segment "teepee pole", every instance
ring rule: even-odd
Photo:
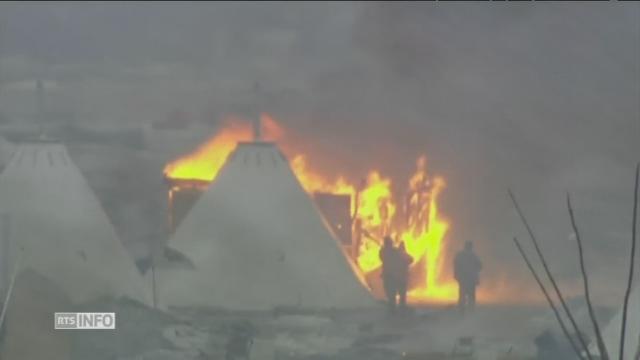
[[[151,267],[152,287],[152,296],[153,308],[157,310],[157,284],[156,279],[155,262],[152,256],[151,263]]]
[[[537,240],[517,201],[511,190],[508,191],[508,192],[516,210],[526,229],[531,239],[537,254],[542,264],[546,274],[553,287],[554,290],[566,314],[570,321],[578,339],[589,360],[593,359],[589,351],[588,346],[570,310],[565,301],[561,291],[556,282],[554,277],[549,268],[545,258],[540,248]]]
[[[629,300],[633,284],[634,270],[636,251],[636,235],[637,221],[638,199],[638,192],[640,172],[640,162],[636,167],[634,194],[632,221],[632,229],[631,250],[628,281],[623,304],[621,327],[619,359],[624,360],[625,335],[626,331],[627,313]]]
[[[4,212],[0,217],[0,224],[1,228],[0,235],[1,236],[0,243],[0,257],[1,261],[0,268],[0,278],[2,282],[1,290],[4,295],[7,290],[10,280],[11,269],[9,265],[9,259],[11,250],[10,247],[10,214]]]
[[[574,341],[571,337],[563,320],[562,319],[558,310],[541,280],[539,276],[532,265],[520,243],[515,236],[513,240],[517,247],[529,270],[533,276],[544,295],[558,322],[560,326],[562,331],[565,336],[579,359],[584,359],[578,347]]]
[[[20,269],[21,262],[22,258],[22,251],[20,254],[16,262],[15,266],[5,298],[5,300],[3,304],[2,311],[0,314],[0,330],[3,327],[4,321],[8,307],[11,297],[17,275]]]
[[[262,141],[262,131],[261,114],[262,108],[261,104],[262,90],[259,82],[254,82],[254,93],[256,105],[256,109],[254,111],[252,124],[253,130],[253,141],[256,142]]]
[[[155,248],[150,240],[148,244],[149,268],[151,280],[152,304],[153,308],[157,310],[157,287],[156,268],[156,264],[155,258],[156,260],[156,256]]]
[[[591,300],[588,277],[585,266],[581,236],[576,223],[570,196],[567,192],[567,205],[573,230],[576,237],[576,240],[578,247],[580,266],[584,287],[585,296],[588,309],[589,316],[592,323],[596,339],[598,350],[602,360],[609,360],[609,355],[606,346],[603,340],[601,331],[595,315]]]

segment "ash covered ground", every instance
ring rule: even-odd
[[[510,186],[521,195],[562,288],[573,294],[581,289],[574,239],[563,202],[566,190],[575,195],[577,216],[583,233],[595,303],[620,307],[629,249],[631,171],[640,151],[638,114],[639,82],[640,7],[636,4],[558,4],[524,7],[371,2],[363,3],[172,4],[25,4],[10,2],[0,4],[0,123],[3,137],[24,128],[52,127],[57,132],[98,197],[126,248],[139,261],[167,241],[167,189],[162,178],[163,165],[193,150],[216,130],[214,124],[223,114],[252,113],[257,103],[311,142],[305,148],[317,157],[318,168],[356,176],[375,166],[390,174],[404,174],[417,154],[427,153],[430,168],[445,175],[449,188],[442,209],[452,219],[451,242],[476,241],[487,266],[482,281],[508,284],[508,296],[542,299],[511,241],[512,236],[526,236],[508,201],[505,190]],[[533,357],[535,336],[558,325],[544,307],[481,306],[475,314],[462,319],[455,310],[444,308],[418,309],[410,316],[390,319],[382,309],[342,313],[283,314],[226,312],[191,308],[161,313],[127,301],[102,305],[119,313],[117,333],[75,333],[72,359],[124,360],[221,358],[229,328],[235,321],[250,321],[258,330],[252,359],[347,359],[446,358],[458,337],[475,336],[479,359]],[[148,126],[186,109],[185,120],[207,123],[194,131],[176,131],[164,137],[146,137]],[[257,94],[251,86],[259,81],[265,93]],[[604,326],[610,315],[604,310],[599,318]]]
[[[165,313],[128,301],[105,303],[96,307],[104,310],[106,306],[118,314],[118,330],[112,334],[84,332],[73,336],[72,359],[121,360],[176,359],[224,359],[225,345],[235,324],[246,321],[256,328],[256,335],[251,359],[342,359],[346,360],[375,359],[450,359],[457,340],[463,337],[473,337],[477,359],[511,359],[534,358],[536,354],[534,339],[546,330],[552,330],[560,338],[556,323],[547,307],[483,305],[474,313],[463,317],[454,307],[420,307],[402,316],[389,316],[383,308],[344,312],[257,312],[247,313],[208,309],[172,309]],[[137,259],[144,258],[148,244],[162,244],[166,242],[166,187],[160,175],[164,164],[177,154],[162,155],[141,149],[103,145],[84,145],[70,146],[71,154],[94,190],[126,246]],[[611,313],[604,308],[600,319],[607,320]],[[583,310],[582,323],[587,324],[587,317]]]
[[[157,311],[123,299],[116,304],[99,304],[102,309],[106,305],[118,314],[118,329],[111,334],[84,332],[74,336],[72,359],[169,360],[224,359],[225,346],[234,325],[248,321],[255,329],[255,339],[251,351],[251,360],[323,360],[464,359],[452,355],[457,340],[462,337],[473,337],[475,359],[533,359],[536,351],[532,340],[543,331],[555,326],[546,308],[514,306],[482,306],[475,313],[463,316],[453,307],[416,308],[405,314],[392,316],[379,309],[347,311],[304,312],[284,309],[265,312],[231,312],[218,309],[194,308],[172,309],[167,312]]]

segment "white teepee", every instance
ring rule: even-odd
[[[376,303],[352,269],[353,264],[348,261],[309,197],[304,191],[280,150],[272,143],[255,142],[239,144],[208,189],[200,198],[178,228],[169,246],[188,257],[194,268],[166,269],[159,273],[158,298],[161,304],[179,306],[209,306],[240,310],[264,310],[280,306],[306,308],[351,308],[372,306]]]
[[[73,302],[91,301],[101,297],[113,297],[126,296],[147,303],[149,298],[145,285],[132,259],[118,239],[112,226],[94,194],[78,169],[70,159],[65,146],[47,141],[16,145],[11,159],[0,178],[0,215],[2,219],[2,250],[2,277],[5,288],[11,275],[17,271],[31,269],[48,278],[65,292]]]
[[[10,158],[13,151],[13,145],[3,137],[1,135],[0,138],[0,174],[7,164]]]
[[[640,282],[636,282],[636,285],[630,296],[627,313],[626,332],[625,341],[624,360],[635,360],[634,356],[639,349],[640,343]],[[603,330],[603,338],[608,352],[611,359],[619,359],[622,312],[622,306]],[[597,349],[592,344],[591,351],[597,354]]]

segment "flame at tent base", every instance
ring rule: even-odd
[[[346,176],[320,174],[309,167],[306,154],[296,151],[293,140],[270,116],[262,114],[263,139],[278,142],[284,152],[290,159],[291,168],[306,192],[312,194],[319,192],[334,194],[349,195],[351,199],[352,227],[354,243],[352,249],[345,249],[345,256],[350,256],[357,269],[359,278],[364,277],[373,294],[381,299],[383,295],[380,273],[382,264],[379,256],[382,240],[385,236],[391,236],[398,245],[402,241],[413,260],[410,270],[410,290],[408,298],[411,303],[451,303],[457,300],[457,285],[450,277],[449,255],[446,239],[450,224],[439,212],[438,203],[439,197],[446,186],[444,178],[428,176],[426,169],[426,156],[418,158],[416,170],[410,180],[405,194],[396,197],[392,190],[392,181],[376,170],[371,170],[360,184],[349,181]],[[238,142],[252,140],[252,129],[249,122],[236,119],[226,123],[215,136],[191,153],[166,165],[164,171],[165,177],[170,180],[176,180],[170,189],[169,200],[173,201],[174,193],[181,191],[180,183],[189,184],[193,182],[212,182]]]
[[[447,273],[446,250],[446,237],[450,224],[439,214],[438,203],[439,197],[447,183],[440,177],[430,178],[426,171],[426,157],[422,156],[417,160],[417,169],[410,181],[404,204],[400,207],[389,190],[391,185],[390,180],[376,182],[379,178],[376,172],[368,178],[374,182],[366,188],[359,197],[366,205],[367,201],[374,203],[373,212],[381,220],[372,222],[365,217],[358,218],[363,233],[367,234],[359,249],[357,260],[360,269],[366,273],[377,276],[382,265],[379,255],[381,244],[380,239],[387,235],[392,236],[396,243],[404,243],[407,252],[413,259],[410,271],[409,286],[410,284],[409,301],[415,303],[450,303],[457,299],[457,286],[453,280],[445,280],[443,276]],[[378,188],[371,193],[381,195],[377,198],[367,191]]]

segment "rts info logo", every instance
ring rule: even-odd
[[[115,313],[55,313],[54,315],[55,329],[115,329]]]

